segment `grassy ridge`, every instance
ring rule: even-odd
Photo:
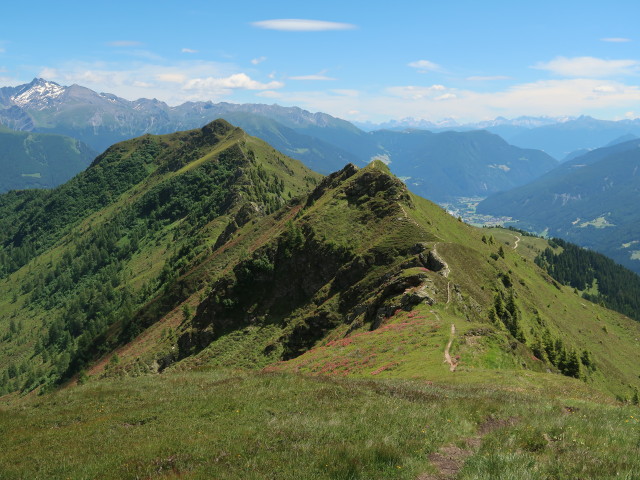
[[[395,380],[354,380],[217,370],[213,371],[179,373],[104,381],[0,407],[0,477],[5,478],[216,478],[237,479],[384,478],[413,479],[437,474],[441,465],[438,453],[448,452],[457,460],[458,478],[470,479],[491,478],[633,478],[640,473],[640,409],[600,403],[567,385],[543,396],[482,385],[444,385]]]

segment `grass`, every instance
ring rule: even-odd
[[[446,445],[464,445],[470,438],[479,437],[482,443],[473,448],[458,478],[636,478],[640,471],[640,409],[599,403],[585,399],[567,398],[558,393],[541,396],[483,385],[449,385],[412,381],[369,379],[363,380],[224,370],[208,370],[94,382],[43,397],[32,397],[0,407],[0,478],[119,478],[331,479],[382,478],[414,479],[422,474],[437,473],[429,456]],[[491,421],[503,426],[487,433],[482,427]]]

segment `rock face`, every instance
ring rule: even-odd
[[[449,273],[449,268],[447,264],[438,254],[434,248],[425,255],[424,253],[420,255],[420,257],[424,264],[426,268],[433,271],[438,273],[445,277],[447,277]]]

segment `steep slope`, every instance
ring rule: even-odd
[[[196,255],[205,255],[218,239],[230,238],[239,225],[278,209],[290,198],[307,192],[320,177],[299,163],[280,154],[263,142],[221,120],[207,125],[201,129],[161,136],[146,136],[113,146],[95,160],[89,168],[67,183],[51,191],[15,192],[0,196],[0,273],[4,278],[0,295],[0,311],[3,345],[0,362],[5,366],[1,375],[3,389],[27,388],[73,374],[98,353],[109,349],[109,343],[100,340],[114,323],[131,319],[132,312],[155,295],[162,295],[164,302],[172,302],[171,291],[163,296],[164,289]],[[126,335],[134,334],[131,326]]]
[[[38,188],[51,188],[62,184],[87,167],[97,154],[86,145],[75,139],[58,135],[51,135],[14,131],[0,126],[0,193],[15,189]]]
[[[231,241],[192,263],[167,291],[183,297],[182,303],[163,304],[160,297],[133,316],[136,329],[145,331],[131,342],[117,347],[117,365],[106,356],[88,372],[91,376],[130,375],[159,370],[185,371],[194,368],[265,367],[267,371],[305,372],[310,374],[386,378],[421,378],[437,381],[539,387],[581,385],[629,399],[638,383],[634,365],[640,332],[639,323],[583,299],[571,288],[561,286],[534,264],[528,239],[514,248],[493,238],[489,231],[476,229],[457,221],[437,206],[408,192],[380,161],[361,170],[350,166],[324,179],[307,199],[298,200],[272,215],[240,227]],[[185,287],[194,288],[192,296],[184,293]]]
[[[4,391],[39,389],[42,394],[59,379],[73,378],[62,389],[44,396],[11,394],[0,399],[0,472],[1,476],[248,478],[470,478],[563,478],[629,476],[638,468],[636,407],[620,405],[638,401],[637,352],[640,345],[640,323],[587,301],[543,272],[533,261],[550,243],[504,230],[471,228],[429,201],[414,195],[379,160],[360,170],[352,164],[323,179],[240,130],[220,120],[200,130],[157,137],[147,136],[112,147],[82,175],[52,192],[16,192],[0,197],[3,209],[16,225],[3,240],[3,253],[13,261],[0,284],[1,376]]]
[[[634,140],[597,149],[563,164],[553,171],[525,186],[489,197],[478,205],[477,212],[482,213],[511,216],[519,221],[519,226],[541,232],[546,230],[550,236],[556,236],[603,253],[635,271],[640,273],[639,250],[634,247],[640,239],[640,219],[636,207],[640,185],[637,173],[640,160],[640,141]]]
[[[303,134],[272,119],[255,113],[239,111],[237,112],[221,113],[221,117],[233,124],[238,126],[248,133],[265,141],[278,150],[293,158],[297,159],[313,170],[323,174],[328,174],[341,168],[347,163],[359,162],[359,157],[331,144],[313,136]]]

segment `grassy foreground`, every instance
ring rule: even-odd
[[[434,385],[429,382],[332,378],[273,373],[256,373],[214,370],[195,372],[176,372],[93,382],[41,397],[7,399],[0,409],[0,479],[28,478],[148,478],[305,479],[309,478],[362,479],[388,478],[419,479],[453,478],[482,479],[640,478],[640,408],[600,403],[593,400],[536,395],[477,385]]]

